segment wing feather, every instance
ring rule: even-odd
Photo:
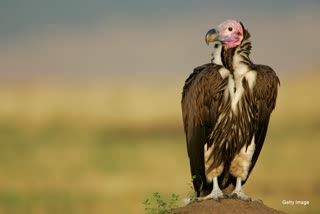
[[[255,135],[254,133],[256,148],[252,158],[251,165],[249,172],[248,177],[255,165],[260,153],[264,143],[268,127],[270,116],[275,107],[278,91],[278,87],[280,83],[279,79],[273,69],[267,66],[263,65],[255,65],[254,70],[257,71],[257,77],[256,82],[253,93],[255,101],[256,108],[257,110],[256,114]]]
[[[223,94],[223,89],[226,85],[226,81],[223,80],[218,70],[223,66],[216,65],[211,63],[195,68],[194,71],[185,82],[182,95],[182,109],[184,128],[186,134],[188,154],[190,162],[191,172],[193,178],[193,183],[198,196],[200,196],[200,192],[205,190],[207,188],[206,183],[204,160],[204,146],[218,118],[218,110]]]

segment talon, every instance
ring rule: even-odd
[[[203,197],[196,198],[198,199],[196,200],[200,201],[212,199],[217,200],[225,198],[225,195],[221,190],[218,185],[218,181],[217,177],[214,177],[213,182],[213,188],[211,193],[210,194]]]
[[[236,198],[246,201],[252,201],[252,199],[245,194],[241,187],[241,182],[242,184],[241,178],[238,177],[237,179],[237,183],[235,188],[233,192],[231,193],[230,194],[232,198]]]
[[[213,190],[210,194],[204,197],[201,197],[197,198],[198,201],[209,200],[209,199],[218,200],[225,198],[225,196],[221,190],[220,191],[218,190]]]

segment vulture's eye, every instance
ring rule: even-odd
[[[234,29],[231,27],[229,27],[228,30],[231,31]]]
[[[215,44],[214,47],[214,48],[218,48],[219,46],[219,44]]]

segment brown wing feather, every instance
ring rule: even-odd
[[[197,68],[196,68],[186,81],[183,88],[182,99],[182,109],[184,128],[186,136],[188,153],[189,158],[194,187],[199,197],[201,192],[206,190],[205,189],[210,187],[206,186],[205,178],[204,157],[204,146],[217,120],[218,107],[223,95],[223,90],[225,87],[227,82],[223,80],[218,70],[223,66],[212,64],[206,64]]]
[[[263,65],[255,65],[254,68],[257,72],[256,84],[253,91],[254,94],[255,104],[257,108],[256,116],[255,133],[254,135],[255,139],[256,148],[252,158],[252,163],[249,171],[248,178],[255,165],[260,153],[263,146],[267,131],[269,122],[270,116],[274,108],[275,108],[278,91],[278,87],[280,83],[279,79],[273,69],[267,66]],[[246,182],[244,180],[243,184]]]

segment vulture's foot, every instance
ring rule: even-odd
[[[240,177],[238,177],[237,180],[236,186],[232,193],[229,194],[229,196],[233,198],[237,198],[245,201],[252,201],[252,199],[246,195],[242,189],[242,181]]]
[[[198,197],[197,199],[198,201],[202,201],[212,199],[217,200],[225,198],[225,196],[223,192],[219,189],[213,189],[211,193],[203,197]]]
[[[215,177],[213,179],[213,188],[210,194],[203,197],[196,198],[198,199],[196,200],[201,201],[211,199],[218,200],[224,198],[225,198],[225,196],[221,189],[219,187],[218,183],[218,179],[219,178]]]
[[[232,198],[236,198],[246,201],[252,201],[252,199],[248,196],[246,195],[242,189],[238,190],[234,190],[230,195]]]

